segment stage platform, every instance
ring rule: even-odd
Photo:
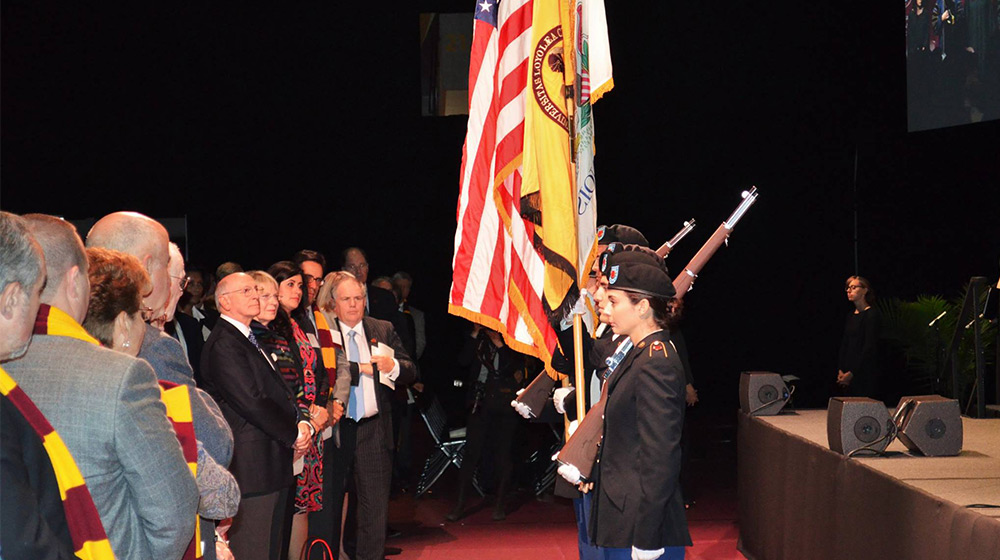
[[[963,419],[964,440],[962,453],[955,457],[925,457],[911,455],[897,439],[888,447],[889,457],[849,458],[829,450],[826,429],[826,410],[806,410],[765,417],[752,417],[738,413],[738,475],[740,551],[751,560],[802,559],[892,559],[921,560],[925,559],[1000,560],[1000,508],[969,508],[974,504],[1000,505],[1000,419]]]

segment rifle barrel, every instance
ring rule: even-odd
[[[666,257],[679,242],[689,233],[694,229],[696,222],[697,221],[693,218],[684,222],[683,226],[673,237],[658,248],[656,252],[660,257]]]
[[[737,223],[756,200],[757,196],[758,196],[756,187],[754,186],[748,191],[744,191],[741,195],[743,200],[733,213],[725,223],[727,229],[733,229]]]

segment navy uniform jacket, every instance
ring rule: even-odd
[[[602,440],[596,464],[597,479],[592,514],[591,537],[598,546],[620,548],[635,547],[648,550],[674,546],[691,546],[682,497],[678,480],[681,464],[680,440],[683,426],[685,406],[685,379],[681,362],[665,331],[657,331],[635,345],[609,379]]]

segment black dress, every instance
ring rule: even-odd
[[[870,307],[864,311],[849,314],[846,321],[844,334],[839,353],[838,368],[842,371],[854,374],[845,392],[848,396],[861,396],[880,399],[880,378],[881,374],[878,361],[878,342],[880,327],[880,318],[877,310]]]

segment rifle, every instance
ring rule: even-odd
[[[605,381],[600,400],[583,419],[576,430],[554,459],[561,464],[557,471],[572,484],[588,481],[595,462],[603,432],[603,415],[606,397],[607,384]],[[694,280],[707,262],[728,238],[736,224],[754,202],[757,196],[756,186],[749,191],[743,191],[742,195],[743,200],[727,221],[723,222],[688,264],[684,271],[672,282],[679,298],[690,290]]]
[[[756,187],[752,187],[749,191],[744,191],[741,195],[743,200],[726,221],[722,223],[673,282],[678,298],[683,298],[686,293],[692,289],[695,280],[708,261],[723,244],[728,244],[728,239],[734,227],[758,197]]]
[[[556,383],[544,370],[512,401],[511,406],[520,414],[527,419],[538,417]],[[694,229],[696,222],[693,218],[684,222],[682,227],[671,239],[667,241],[656,251],[659,256],[666,257],[677,244],[689,233]]]
[[[515,410],[524,417],[528,419],[539,416],[548,399],[552,392],[556,382],[546,371],[542,371],[511,403]]]
[[[658,248],[655,252],[662,258],[667,257],[674,247],[680,241],[689,233],[694,229],[696,221],[692,217],[692,219],[683,223],[683,227],[673,237]]]

